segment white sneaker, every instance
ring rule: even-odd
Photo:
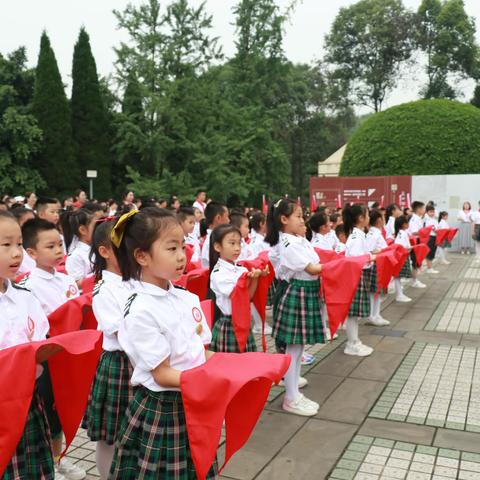
[[[57,465],[55,465],[54,470],[54,479],[57,480],[68,480],[65,476],[58,472]]]
[[[432,268],[431,269],[427,269],[426,272],[430,274],[437,274],[440,272]]]
[[[413,300],[409,297],[403,294],[401,294],[396,296],[396,302],[403,303],[407,303],[412,301]]]
[[[64,457],[55,467],[56,474],[55,479],[58,480],[58,474],[62,475],[68,480],[82,480],[86,478],[86,471],[71,463],[68,459]]]
[[[361,342],[357,342],[356,344],[347,344],[345,348],[344,353],[348,355],[357,356],[363,357],[371,355],[373,351],[373,348],[367,346],[362,344]]]
[[[467,252],[467,255],[470,255],[471,254],[470,250],[467,250],[466,254]]]
[[[283,410],[297,415],[304,416],[312,416],[317,415],[318,409],[313,407],[311,404],[306,404],[303,399],[303,394],[296,399],[291,401],[284,400],[282,406]]]
[[[316,402],[309,399],[304,395],[302,394],[300,394],[302,398],[302,401],[308,406],[310,406],[318,410],[320,405]]]
[[[272,333],[272,328],[269,324],[265,323],[264,332],[265,335],[271,335]],[[254,326],[252,330],[253,333],[256,334],[261,334],[262,332],[262,328],[260,327]]]
[[[366,323],[372,325],[380,327],[390,325],[390,322],[379,315],[375,318],[369,318]]]
[[[395,286],[393,284],[389,284],[388,289],[388,294],[392,294],[395,293]]]
[[[304,377],[299,377],[298,387],[301,388],[303,388],[308,385],[308,380]]]
[[[439,263],[442,265],[450,265],[451,263],[451,262],[447,260],[443,260]]]
[[[426,288],[426,285],[421,282],[418,279],[412,282],[411,287],[415,288],[422,289]]]

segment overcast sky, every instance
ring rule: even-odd
[[[11,1],[3,0],[0,12],[0,52],[6,53],[22,45],[26,46],[30,65],[36,65],[40,36],[43,29],[47,30],[54,48],[64,82],[70,84],[71,63],[73,48],[80,27],[84,25],[89,33],[98,70],[101,75],[107,75],[113,71],[113,64],[115,57],[112,47],[126,38],[124,32],[117,30],[112,9],[121,10],[129,2],[125,0],[15,0]],[[352,4],[355,0],[300,0],[285,33],[285,49],[288,59],[297,62],[309,62],[316,58],[321,58],[324,38],[340,7]],[[225,55],[231,55],[234,50],[234,33],[232,9],[237,0],[206,0],[207,9],[213,16],[213,34],[219,36]],[[416,80],[422,81],[422,74],[412,72],[388,98],[385,106],[396,104],[416,98],[418,87],[414,84]],[[467,12],[480,20],[480,0],[465,0]],[[464,90],[467,98],[471,97],[472,86],[471,82],[464,82],[461,86]],[[407,7],[416,9],[421,0],[403,0]],[[285,9],[291,0],[277,0],[278,5]],[[199,5],[201,0],[191,0],[192,4]],[[129,3],[140,4],[141,0],[134,0]],[[480,32],[480,25],[477,19],[477,28]]]

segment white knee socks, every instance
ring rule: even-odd
[[[353,345],[359,342],[360,341],[358,335],[359,328],[358,319],[355,317],[347,317],[347,319],[345,323],[346,324],[347,342],[348,344]]]
[[[251,305],[251,314],[254,321],[254,326],[256,330],[262,330],[262,321],[261,317],[253,303]]]
[[[301,363],[304,347],[303,345],[287,345],[286,350],[286,354],[289,354],[291,357],[291,364],[284,377],[285,391],[285,400],[292,401],[296,399],[300,394],[298,386],[301,368]]]
[[[400,278],[395,278],[394,280],[395,292],[397,297],[403,295],[403,289],[402,287]]]
[[[115,449],[115,445],[109,445],[103,441],[98,441],[96,445],[96,463],[100,476],[102,480],[107,480],[113,459]]]

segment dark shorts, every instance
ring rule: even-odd
[[[51,434],[53,439],[59,436],[62,432],[62,427],[56,410],[50,374],[47,361],[43,363],[44,370],[40,377],[38,378],[37,383],[38,392],[44,404],[44,409],[49,425]]]

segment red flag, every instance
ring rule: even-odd
[[[412,247],[413,252],[414,251],[417,264],[417,265],[421,266],[423,262],[427,256],[430,250],[428,246],[424,244],[421,243]]]
[[[404,206],[403,193],[401,193],[400,195],[399,193],[398,203],[401,209],[402,208],[403,210]]]
[[[378,283],[378,292],[382,289],[387,291],[391,278],[392,278],[394,269],[398,262],[396,255],[395,248],[387,247],[381,252],[376,256],[376,264]]]
[[[430,226],[422,228],[418,231],[418,232],[420,243],[424,244],[428,244],[430,237],[432,230],[433,232],[434,227],[435,226],[431,225]]]
[[[385,206],[384,202],[385,196],[383,195],[382,194],[380,204],[380,208],[383,208],[381,209],[385,208]]]
[[[396,244],[395,243],[391,245],[392,250],[395,252],[395,256],[397,260],[397,264],[393,267],[393,269],[392,273],[393,277],[397,278],[403,266],[407,260],[409,255],[409,251],[404,247],[402,245]]]
[[[198,479],[204,480],[215,459],[224,420],[226,429],[225,461],[220,471],[224,468],[231,457],[246,443],[254,428],[263,409],[273,382],[277,384],[285,374],[290,364],[290,355],[268,354],[255,352],[242,354],[216,353],[204,364],[196,368],[182,372],[180,382],[190,448]]]
[[[183,288],[197,295],[201,301],[206,299],[208,291],[210,273],[208,268],[201,268],[192,270],[187,273],[182,275],[179,280],[172,283]]]
[[[336,209],[342,208],[342,198],[340,192],[337,196]]]
[[[239,348],[240,352],[243,353],[245,349],[250,331],[251,319],[250,298],[248,290],[248,283],[247,272],[244,272],[239,278],[236,285],[233,290],[231,295],[232,311],[232,322],[235,335]]]
[[[324,264],[336,259],[338,259],[339,255],[333,250],[327,250],[321,249],[317,247],[313,247],[318,256],[321,264]]]
[[[262,195],[262,213],[265,215],[267,215],[268,211],[268,208],[266,200],[266,196],[264,195]]]
[[[407,193],[406,196],[406,206],[407,208],[411,208],[410,193]]]
[[[92,306],[92,293],[82,295],[66,302],[61,305],[48,316],[50,327],[50,336],[53,337],[57,335],[73,332],[83,329],[91,329],[96,330],[97,326],[97,322],[93,313]]]
[[[68,448],[81,421],[85,408],[101,350],[101,332],[89,330],[63,335],[43,341],[26,343],[9,348],[0,351],[0,415],[0,476],[3,473],[11,458],[22,435],[33,393],[36,378],[37,354],[44,356],[53,355],[49,361],[56,407],[60,417]],[[86,367],[74,372],[66,370],[74,364]],[[81,371],[81,376],[72,375]],[[59,357],[58,363],[52,360]]]
[[[450,229],[446,228],[448,229],[440,229],[436,231],[436,243],[435,241],[436,246],[441,246],[447,239],[448,241],[448,237],[450,230]]]
[[[451,243],[456,235],[458,231],[458,228],[450,228],[449,231],[450,229],[448,236],[448,241]]]
[[[315,213],[318,207],[317,206],[316,198],[314,193],[311,194],[310,203],[310,211],[311,213]]]

